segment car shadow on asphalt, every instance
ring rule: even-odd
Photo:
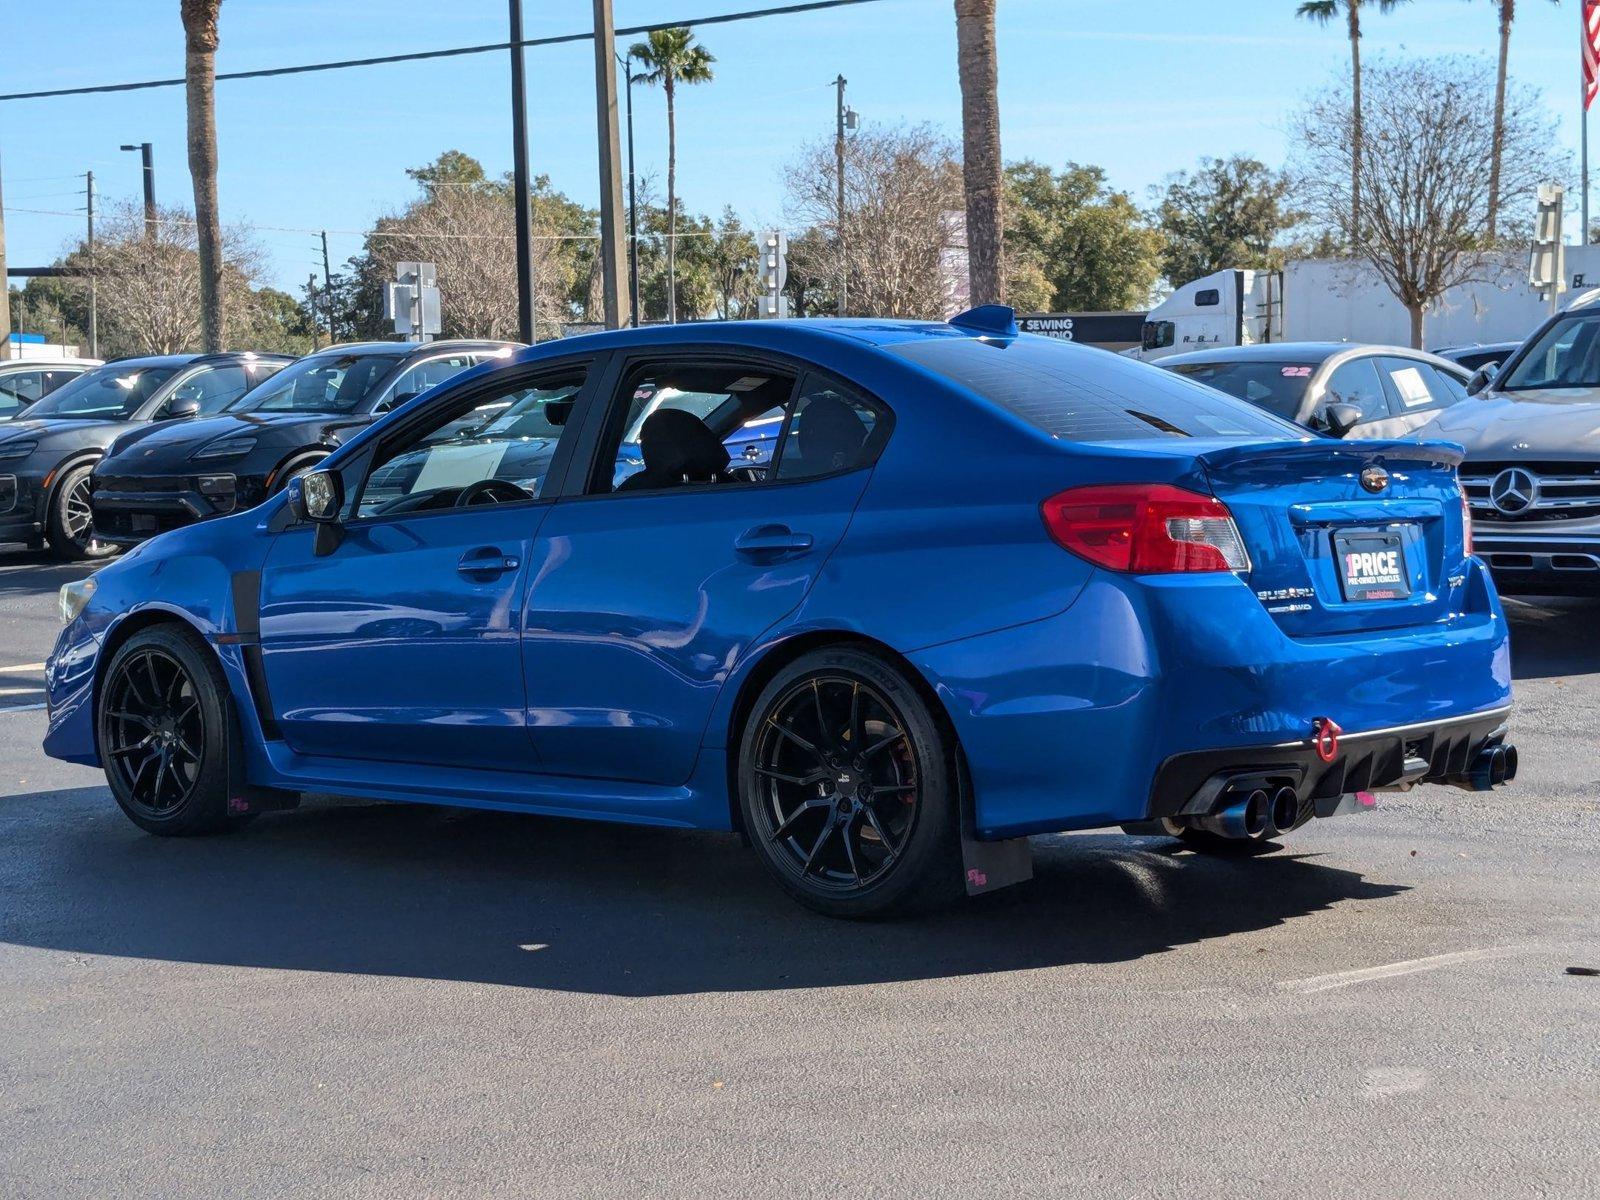
[[[1215,859],[1178,851],[1176,842],[1105,835],[1036,839],[1034,881],[942,912],[874,923],[842,923],[811,914],[782,895],[735,836],[405,805],[313,800],[297,811],[266,815],[234,836],[164,840],[139,833],[118,812],[102,787],[1,799],[0,894],[10,893],[0,920],[0,942],[64,951],[185,962],[467,981],[583,993],[636,996],[815,987],[971,975],[1077,963],[1119,962],[1295,920],[1345,901],[1381,899],[1407,890],[1286,852],[1250,860]]]
[[[1600,639],[1592,635],[1600,615],[1600,598],[1507,598],[1504,603],[1511,637],[1512,674],[1514,679],[1538,679],[1600,672]]]

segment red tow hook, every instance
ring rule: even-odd
[[[1319,759],[1325,763],[1331,763],[1337,758],[1339,751],[1339,738],[1344,732],[1337,723],[1328,717],[1318,717],[1313,720],[1314,746]]]

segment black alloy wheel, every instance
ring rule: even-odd
[[[98,703],[99,750],[111,791],[127,816],[147,832],[176,835],[219,831],[241,822],[227,813],[227,758],[231,734],[225,702],[225,683],[207,645],[191,630],[164,624],[135,634],[116,652],[101,685]]]
[[[884,660],[857,650],[843,648],[805,656],[777,675],[757,701],[744,734],[741,756],[741,802],[747,830],[764,862],[791,894],[812,907],[834,916],[869,916],[951,894],[960,883],[956,793],[950,742],[917,692]]]

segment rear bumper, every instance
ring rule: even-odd
[[[1070,609],[1056,617],[914,652],[911,656],[946,705],[971,769],[977,832],[984,839],[1113,825],[1170,815],[1215,771],[1246,770],[1262,761],[1294,767],[1313,787],[1335,786],[1311,748],[1315,720],[1326,717],[1348,732],[1340,757],[1348,785],[1359,790],[1398,782],[1392,756],[1414,750],[1426,756],[1454,757],[1479,744],[1502,724],[1511,698],[1510,661],[1504,616],[1483,564],[1469,560],[1450,619],[1422,626],[1336,637],[1287,637],[1244,582],[1229,576],[1143,578],[1097,573]]]
[[[1151,819],[1212,814],[1217,809],[1223,781],[1237,775],[1258,775],[1293,787],[1302,800],[1330,802],[1346,794],[1426,782],[1444,783],[1466,777],[1478,752],[1505,736],[1510,705],[1461,717],[1385,729],[1341,733],[1331,759],[1321,758],[1313,739],[1258,746],[1234,747],[1175,755],[1162,763],[1152,784],[1147,813]]]

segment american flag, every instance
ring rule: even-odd
[[[1600,0],[1583,0],[1583,65],[1584,107],[1586,111],[1592,104],[1600,90]]]

